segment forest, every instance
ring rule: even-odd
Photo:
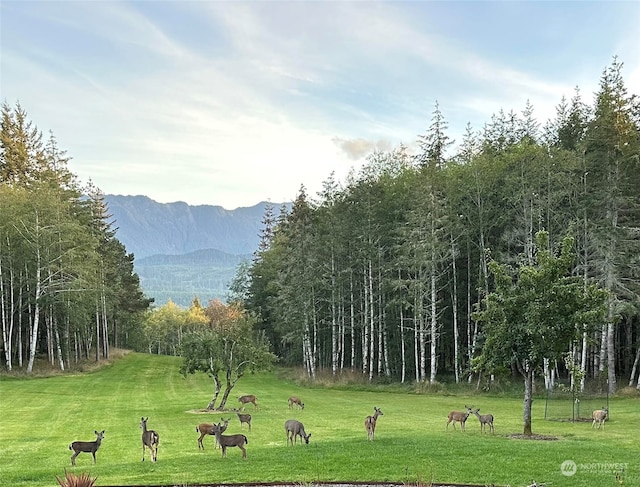
[[[0,141],[0,310],[3,365],[5,371],[19,370],[31,374],[37,360],[63,371],[86,359],[98,361],[109,358],[110,347],[128,348],[141,339],[144,314],[153,300],[143,296],[138,276],[133,270],[133,256],[115,236],[112,220],[100,189],[91,183],[81,185],[67,166],[70,157],[59,147],[52,133],[46,138],[29,118],[26,111],[19,103],[13,108],[5,102],[2,106]]]
[[[479,132],[469,126],[457,150],[453,150],[446,120],[437,103],[427,130],[417,138],[418,152],[410,155],[407,147],[370,154],[366,165],[342,184],[329,176],[317,198],[310,197],[302,186],[290,212],[269,208],[264,215],[260,246],[244,276],[240,276],[232,291],[259,318],[257,326],[266,333],[283,363],[303,366],[311,378],[321,369],[337,374],[347,370],[359,371],[370,380],[412,381],[430,383],[441,381],[487,381],[513,372],[509,367],[480,370],[476,359],[490,339],[478,317],[495,285],[489,269],[492,260],[511,267],[530,264],[536,259],[536,234],[546,232],[550,249],[558,251],[566,237],[572,238],[575,261],[569,270],[573,277],[608,292],[606,312],[595,329],[575,322],[575,334],[562,343],[565,355],[547,358],[540,372],[548,389],[567,379],[569,371],[581,371],[580,384],[614,392],[618,386],[635,385],[640,355],[640,169],[639,152],[640,108],[637,97],[628,93],[622,76],[622,64],[616,59],[603,71],[593,105],[586,103],[577,87],[571,99],[560,99],[555,118],[542,125],[534,117],[534,107],[527,103],[522,113],[498,111]]]
[[[259,247],[250,263],[240,266],[230,287],[228,310],[213,302],[202,308],[196,296],[188,311],[169,304],[152,311],[151,300],[142,294],[131,255],[117,239],[102,192],[90,183],[82,187],[65,166],[69,159],[53,137],[43,138],[20,105],[2,107],[0,175],[0,310],[3,368],[31,370],[37,356],[62,369],[82,359],[107,357],[111,346],[165,354],[180,354],[185,335],[222,316],[242,316],[283,365],[302,366],[312,380],[322,370],[335,375],[354,371],[370,381],[427,383],[468,381],[483,387],[515,373],[516,365],[488,368],[489,362],[479,360],[493,338],[482,318],[497,286],[491,270],[500,264],[506,272],[535,264],[545,241],[551,254],[575,255],[569,275],[589,289],[595,286],[607,293],[606,311],[595,328],[576,320],[571,337],[562,334],[564,354],[545,357],[539,372],[549,388],[571,377],[581,385],[610,391],[637,384],[640,358],[640,103],[625,87],[622,63],[616,58],[604,69],[592,104],[587,102],[577,87],[571,99],[559,99],[555,118],[542,124],[534,118],[534,107],[528,102],[521,113],[499,111],[478,131],[469,125],[459,145],[449,138],[446,118],[437,103],[425,132],[417,137],[415,152],[402,145],[390,151],[370,153],[365,165],[342,182],[329,175],[317,197],[309,197],[303,185],[291,207],[266,207]],[[561,316],[545,318],[552,328]]]

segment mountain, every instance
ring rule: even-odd
[[[192,206],[183,202],[159,203],[145,196],[105,195],[105,201],[111,215],[117,238],[124,244],[128,252],[134,254],[134,268],[140,277],[142,289],[147,296],[155,298],[155,306],[163,306],[169,299],[181,306],[188,307],[196,295],[204,305],[211,299],[225,300],[228,287],[240,263],[249,260],[258,246],[260,233],[267,203],[262,202],[250,207],[227,210],[219,206],[204,205]],[[280,204],[272,204],[276,212]]]
[[[125,246],[128,252],[133,252],[136,258],[142,258],[157,254],[178,255],[205,249],[215,249],[235,255],[250,254],[257,249],[261,224],[267,203],[260,203],[251,207],[227,210],[219,206],[203,205],[191,206],[184,202],[166,203],[159,203],[145,196],[105,195],[105,201],[115,221],[114,225],[117,229],[117,237]]]

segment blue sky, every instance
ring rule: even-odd
[[[528,99],[541,126],[552,117],[563,95],[570,99],[578,85],[585,101],[591,103],[601,75],[616,54],[624,64],[623,75],[630,93],[640,93],[640,2],[519,1],[503,2],[249,1],[14,1],[0,0],[1,98],[13,107],[18,100],[41,131],[53,133],[71,158],[70,168],[83,181],[91,180],[107,194],[143,194],[161,202],[185,201],[190,204],[215,204],[230,209],[269,200],[277,203],[294,199],[302,183],[313,198],[332,172],[342,182],[351,168],[358,169],[372,149],[390,149],[402,142],[412,148],[429,126],[436,101],[449,125],[449,136],[459,142],[468,122],[478,131],[499,110],[522,112]]]

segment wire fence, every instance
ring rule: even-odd
[[[609,411],[607,420],[611,419],[611,411],[609,408],[609,395],[606,389],[604,390],[588,391],[582,392],[563,387],[561,386],[555,389],[547,391],[545,407],[545,420],[560,421],[587,422],[592,422],[592,414],[594,410],[607,408]]]

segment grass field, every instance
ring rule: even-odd
[[[624,466],[624,485],[640,486],[640,399],[618,396],[610,400],[612,419],[603,430],[592,430],[590,423],[544,421],[544,400],[534,401],[533,433],[558,436],[558,441],[519,440],[508,436],[522,431],[522,398],[514,396],[413,394],[405,392],[366,391],[331,388],[302,387],[270,373],[243,377],[232,392],[228,407],[238,407],[237,396],[256,393],[260,409],[246,408],[253,416],[253,431],[242,430],[249,439],[246,461],[236,447],[223,459],[211,436],[204,439],[206,451],[198,451],[196,424],[216,421],[231,414],[198,414],[194,412],[207,406],[213,385],[205,375],[183,378],[178,371],[181,359],[132,353],[104,368],[83,374],[28,379],[3,376],[0,380],[0,486],[56,486],[55,475],[62,476],[65,468],[74,473],[88,472],[98,477],[97,485],[186,485],[198,483],[289,482],[307,485],[320,481],[389,481],[425,485],[442,482],[526,486],[533,480],[550,483],[554,486],[616,486],[613,470]],[[470,403],[495,415],[495,435],[481,434],[477,418],[470,416],[465,433],[445,428],[448,410],[461,408]],[[157,464],[142,459],[140,416],[149,417],[149,427],[158,431],[161,438]],[[107,431],[94,466],[90,453],[80,454],[71,468],[69,445],[74,440],[95,440],[94,429]],[[290,418],[301,420],[312,437],[309,445],[286,447],[283,423]],[[372,412],[375,405],[385,413],[378,421],[375,441],[369,443],[362,421]],[[305,410],[288,410],[287,398],[297,394],[306,404]],[[577,470],[573,476],[562,475],[561,466],[564,461],[574,461]],[[226,433],[241,432],[235,413]]]

